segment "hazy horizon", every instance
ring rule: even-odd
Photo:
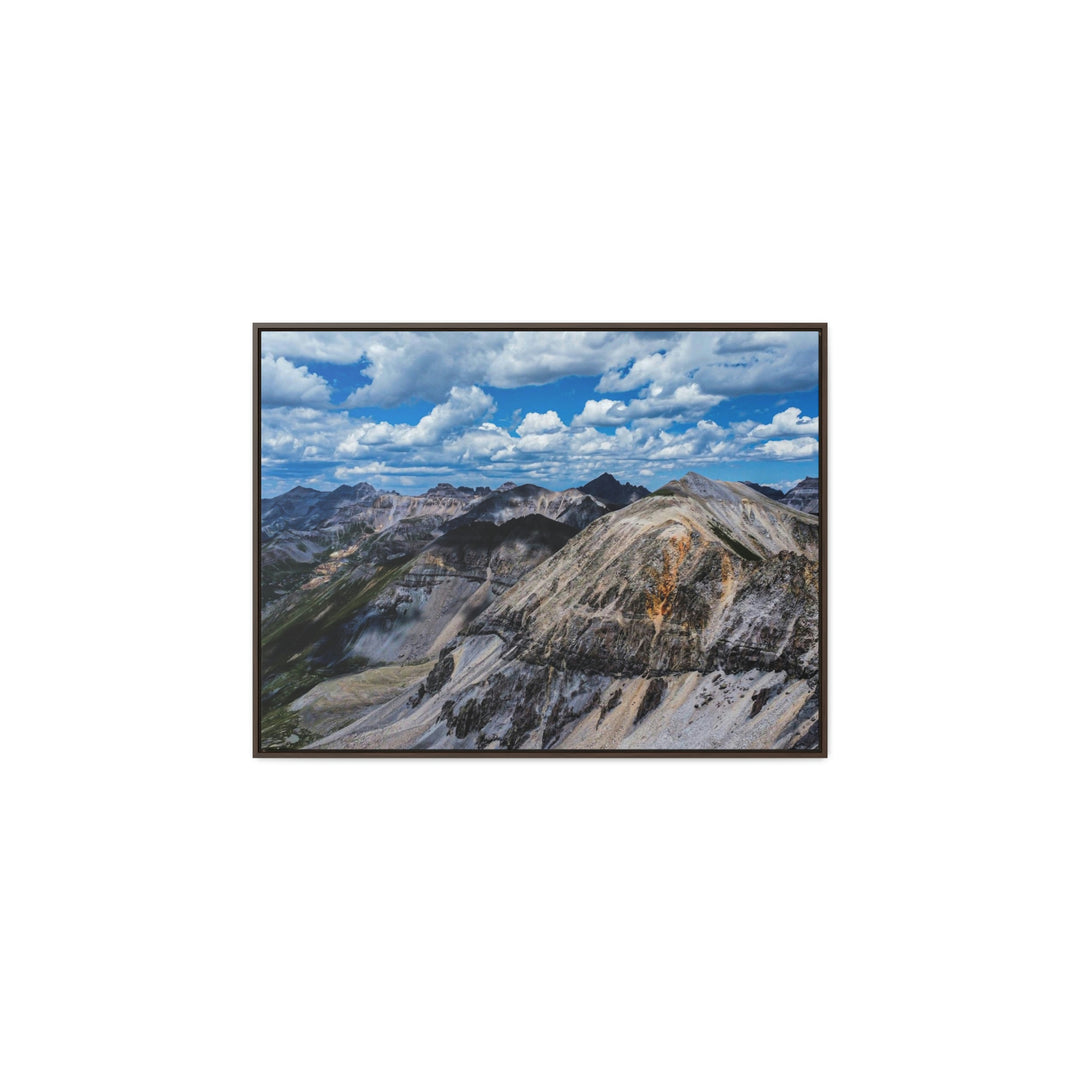
[[[373,488],[386,493],[413,496],[422,494],[436,487],[438,483],[446,483],[459,488],[489,487],[493,491],[509,481],[490,479],[481,484],[456,483],[449,477],[423,487],[412,485],[388,486],[371,483]],[[740,477],[737,482],[754,483],[778,489],[786,493],[805,479],[818,479],[817,474],[809,474],[791,480],[769,481],[756,479],[752,477]],[[352,483],[344,482],[328,483],[296,483],[277,495],[300,488],[329,493],[343,486],[354,487],[363,482],[358,480]],[[563,491],[582,486],[607,473],[621,483],[631,483],[609,469],[576,483],[560,484],[536,484],[554,491]],[[679,477],[671,476],[652,486],[642,485],[654,491]],[[708,479],[728,480],[732,478],[708,477]],[[264,499],[277,497],[264,494]],[[521,485],[533,481],[519,481]]]

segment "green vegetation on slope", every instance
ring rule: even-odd
[[[263,630],[260,658],[262,674],[261,699],[263,710],[287,705],[322,680],[365,668],[368,662],[362,657],[342,657],[347,641],[347,624],[386,587],[402,577],[414,560],[403,557],[377,569],[373,575],[360,581],[336,580],[312,591]]]
[[[716,536],[733,551],[744,559],[754,562],[762,562],[762,556],[754,552],[737,540],[714,519],[709,519],[709,526]]]
[[[375,598],[380,591],[403,576],[413,560],[408,557],[402,557],[378,568],[372,576],[359,582],[348,580],[335,580],[322,587],[314,589],[304,598],[282,615],[280,621],[264,629],[262,640],[264,663],[269,663],[279,657],[292,655],[339,626]]]

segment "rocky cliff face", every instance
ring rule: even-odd
[[[432,539],[430,517],[406,518],[345,548],[329,553],[325,561],[311,568],[304,582],[265,608],[261,626],[264,708],[282,707],[301,691],[327,679],[380,664],[409,665],[436,655],[446,642],[466,630],[471,621],[515,581],[564,545],[575,533],[573,526],[538,515],[528,515],[501,523],[468,521],[456,524]]]
[[[510,586],[565,545],[574,534],[574,528],[537,514],[500,523],[476,522],[456,526],[425,547],[415,559],[359,613],[350,626],[346,658],[361,658],[368,663],[415,663],[436,655],[455,636],[466,632],[473,621]]]
[[[300,588],[311,588],[310,582],[321,583],[347,565],[375,565],[414,555],[473,505],[490,495],[490,488],[453,487],[444,483],[417,497],[376,490],[364,483],[326,493],[300,488],[261,502],[261,527],[263,538],[260,552],[264,613]]]
[[[745,485],[715,482],[691,473],[648,497],[597,519],[510,583],[504,576],[501,592],[440,640],[439,659],[424,680],[311,745],[345,748],[765,748],[815,748],[818,719],[818,528],[815,518],[793,511]],[[485,576],[502,563],[487,555]],[[445,560],[435,544],[429,549],[434,560]]]
[[[819,511],[819,478],[811,477],[803,480],[782,497],[781,502],[793,509],[805,513],[817,515]]]
[[[537,486],[504,484],[493,493],[490,488],[455,487],[443,482],[420,496],[403,496],[394,492],[378,491],[366,483],[325,492],[299,487],[261,504],[261,565],[264,571],[264,603],[271,602],[303,584],[309,578],[326,574],[312,568],[340,561],[342,552],[354,562],[377,563],[414,554],[449,528],[472,522],[502,523],[530,515],[541,515],[580,529],[611,509],[606,503],[579,490],[553,491]]]
[[[501,523],[529,515],[538,515],[564,523],[578,530],[609,511],[608,505],[576,488],[554,491],[530,484],[503,488],[473,504],[454,523],[485,522]]]
[[[537,499],[515,498],[498,516],[520,513],[501,522],[477,521],[457,513],[463,503],[481,503],[491,492],[448,488],[410,499],[387,492],[365,492],[360,510],[375,512],[342,534],[335,513],[302,537],[321,537],[326,548],[307,563],[262,565],[264,600],[260,630],[262,677],[261,703],[265,713],[279,710],[310,688],[331,679],[379,665],[406,665],[429,660],[516,580],[559,549],[577,530],[577,525],[528,512]],[[577,491],[555,492],[538,489],[542,506],[577,521],[572,511],[594,501]],[[292,739],[296,725],[270,725],[270,729]],[[328,538],[344,535],[349,542],[330,547]],[[326,730],[322,720],[309,731]],[[283,529],[277,537],[296,538]],[[377,530],[370,522],[387,522]],[[341,707],[340,693],[331,697]]]

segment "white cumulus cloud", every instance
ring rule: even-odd
[[[360,360],[363,353],[363,339],[354,332],[344,331],[333,332],[321,331],[263,331],[261,337],[261,350],[293,358],[326,363],[353,364]]]
[[[693,382],[705,393],[731,397],[752,393],[785,392],[810,388],[816,384],[818,376],[818,337],[816,332],[720,332],[694,331],[679,335],[671,347],[637,359],[624,370],[608,370],[596,386],[600,392],[626,392],[658,384],[667,387]]]
[[[818,443],[816,439],[811,437],[797,438],[799,439],[767,441],[752,448],[745,456],[753,458],[788,461],[810,458],[816,455],[818,451]]]
[[[585,403],[580,414],[573,419],[574,426],[594,426],[615,427],[640,419],[658,418],[686,422],[703,416],[712,408],[724,400],[723,396],[706,394],[694,383],[673,386],[669,389],[662,384],[652,384],[646,395],[624,401],[610,399],[590,400]]]
[[[429,414],[421,418],[415,425],[365,421],[359,421],[337,445],[337,454],[344,456],[357,456],[370,446],[385,446],[391,449],[400,449],[412,446],[434,446],[441,442],[447,434],[457,429],[469,426],[490,415],[495,409],[495,400],[475,385],[467,388],[453,387],[446,401],[434,407]]]
[[[519,436],[534,435],[556,432],[564,430],[566,426],[554,410],[549,410],[544,413],[529,412],[522,420],[515,430]]]
[[[748,432],[748,437],[756,440],[785,436],[805,436],[818,434],[818,417],[803,416],[797,407],[790,407],[782,412],[775,415],[769,425],[757,425]]]
[[[568,375],[598,375],[653,350],[661,339],[653,335],[608,331],[461,331],[396,331],[352,333],[353,352],[370,382],[357,388],[346,401],[346,407],[392,407],[415,397],[430,401],[441,401],[453,385],[480,384],[502,389],[549,383]]]
[[[309,371],[306,366],[297,366],[282,357],[264,354],[261,361],[261,401],[264,406],[286,406],[291,405],[324,406],[329,404],[331,389],[327,381],[317,374]]]

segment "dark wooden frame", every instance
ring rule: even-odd
[[[768,757],[827,758],[827,332],[827,323],[805,322],[678,323],[674,322],[632,323],[467,323],[345,323],[257,322],[253,324],[254,407],[253,412],[253,583],[254,613],[253,624],[253,756],[257,758],[369,757],[483,757],[497,759],[505,757]],[[708,331],[816,331],[819,335],[819,387],[820,587],[820,671],[819,678],[820,712],[819,749],[810,751],[718,749],[708,750],[671,749],[465,750],[261,750],[259,745],[261,668],[260,611],[261,385],[261,331],[352,331],[412,330],[419,331],[519,330]]]

